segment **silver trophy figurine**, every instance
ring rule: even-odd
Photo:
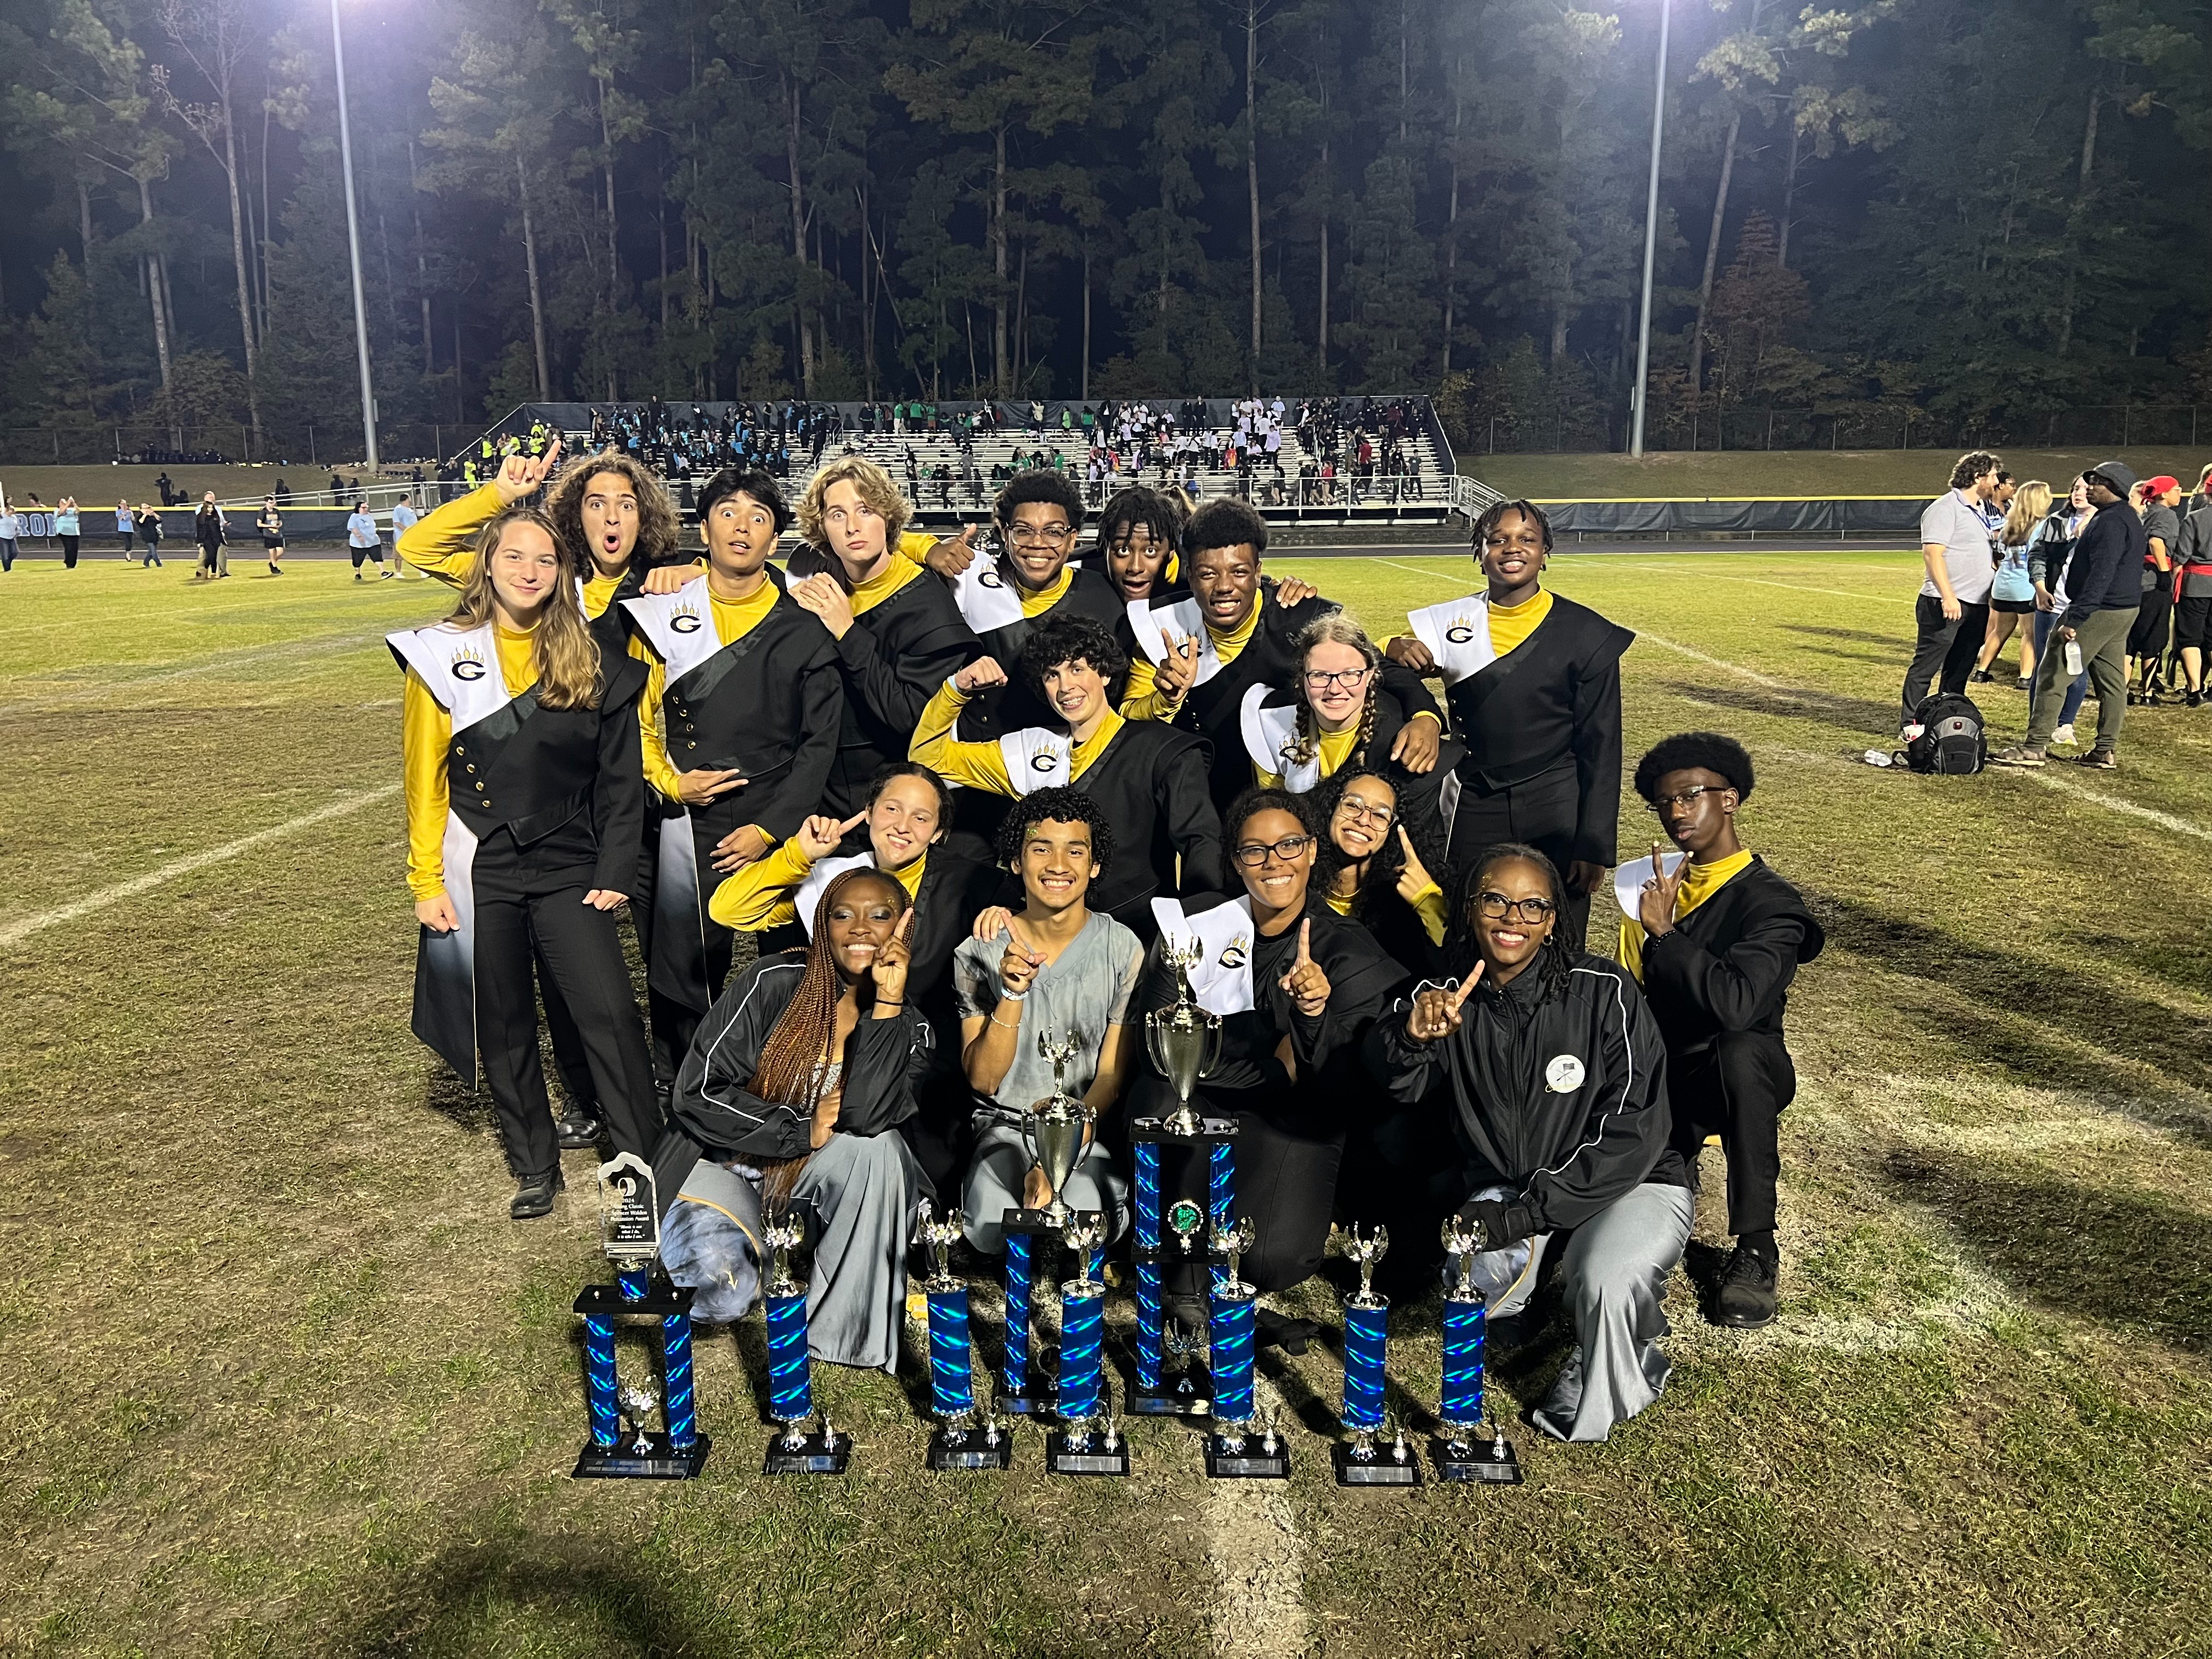
[[[1222,1036],[1221,1017],[1199,1006],[1188,973],[1199,959],[1200,947],[1194,939],[1184,946],[1162,945],[1164,959],[1175,971],[1176,1000],[1170,1006],[1146,1015],[1146,1039],[1151,1060],[1175,1091],[1178,1106],[1163,1127],[1179,1136],[1196,1136],[1202,1124],[1191,1103],[1199,1081],[1211,1073],[1218,1060]]]
[[[1049,1031],[1039,1033],[1038,1051],[1055,1068],[1053,1094],[1037,1103],[1022,1117],[1021,1130],[1032,1164],[1042,1171],[1050,1194],[1042,1213],[1051,1226],[1064,1229],[1071,1215],[1061,1192],[1081,1157],[1091,1115],[1086,1104],[1068,1093],[1063,1082],[1066,1066],[1084,1048],[1081,1032],[1071,1031],[1060,1041]]]
[[[962,1288],[962,1281],[952,1273],[950,1263],[951,1247],[962,1237],[965,1223],[962,1212],[957,1206],[950,1210],[943,1222],[933,1218],[933,1206],[926,1199],[920,1205],[918,1234],[930,1254],[935,1269],[924,1287],[929,1291],[948,1291]]]
[[[1370,1309],[1389,1305],[1385,1300],[1377,1297],[1372,1289],[1372,1279],[1376,1266],[1389,1252],[1388,1226],[1378,1224],[1366,1238],[1360,1236],[1357,1223],[1352,1223],[1345,1231],[1344,1255],[1357,1264],[1360,1277],[1359,1290],[1347,1300],[1351,1306]]]
[[[787,1296],[800,1293],[805,1288],[793,1274],[790,1253],[805,1240],[805,1223],[788,1207],[767,1217],[763,1226],[763,1241],[770,1252],[770,1270],[765,1287],[769,1294]]]

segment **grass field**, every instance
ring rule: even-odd
[[[183,574],[32,564],[0,580],[0,689],[15,781],[0,805],[0,978],[11,1016],[0,1073],[8,1246],[0,1273],[0,1649],[34,1654],[2133,1655],[2204,1652],[2211,1607],[2212,1194],[2212,956],[2203,948],[2212,714],[2132,710],[2119,771],[1929,779],[1871,770],[1852,757],[1892,739],[1917,561],[1904,554],[1559,558],[1555,585],[1640,631],[1626,665],[1630,749],[1691,726],[1738,732],[1761,763],[1747,837],[1807,890],[1832,939],[1793,1002],[1801,1095],[1784,1121],[1784,1317],[1748,1337],[1708,1328],[1678,1274],[1667,1395],[1601,1449],[1520,1442],[1530,1479],[1521,1489],[1340,1493],[1326,1460],[1339,1373],[1324,1350],[1262,1366],[1297,1430],[1288,1487],[1208,1486],[1186,1431],[1139,1425],[1131,1482],[1048,1481],[1030,1433],[1010,1475],[964,1480],[923,1474],[919,1376],[823,1378],[832,1415],[859,1443],[848,1478],[773,1485],[761,1476],[759,1325],[700,1342],[701,1419],[717,1443],[705,1479],[678,1488],[569,1480],[584,1423],[573,1293],[598,1271],[584,1153],[550,1221],[514,1225],[484,1103],[459,1095],[405,1030],[414,929],[402,884],[396,675],[378,635],[440,608],[420,583],[353,584],[338,563],[195,588]],[[1294,562],[1379,631],[1469,581],[1463,559]],[[1394,1381],[1434,1398],[1434,1301],[1401,1304]],[[1498,1379],[1523,1401],[1546,1382],[1556,1343]],[[1989,698],[1999,735],[2019,730],[2021,698]],[[1336,1291],[1311,1285],[1298,1304],[1333,1320]]]
[[[1460,456],[1460,469],[1509,495],[1545,500],[1702,498],[1711,496],[1826,497],[1860,495],[1935,495],[1945,487],[1956,452],[1917,448],[1846,452],[1809,451],[1654,452],[1636,459],[1622,453],[1490,455],[1472,452]],[[2005,465],[2018,479],[2040,478],[2055,485],[2106,459],[2122,459],[2142,478],[2169,472],[2193,489],[2200,469],[2212,459],[2212,448],[2131,447],[2097,451],[2002,450]]]

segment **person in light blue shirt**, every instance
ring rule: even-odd
[[[381,540],[374,519],[368,511],[366,500],[357,500],[347,523],[348,542],[356,582],[363,580],[362,566],[365,560],[373,561],[378,568],[380,580],[392,580],[393,572],[385,566]]]
[[[0,574],[10,573],[17,555],[17,539],[21,532],[21,520],[14,507],[0,501]]]
[[[135,516],[126,499],[118,501],[115,514],[115,532],[120,545],[121,554],[126,564],[132,562],[131,556],[137,526]]]
[[[64,568],[73,569],[76,567],[80,547],[80,523],[78,506],[74,497],[64,495],[59,501],[54,516],[53,532],[63,550]]]
[[[401,538],[422,516],[407,495],[402,495],[394,504],[391,510],[390,519],[395,555]],[[409,570],[404,560],[394,559],[401,575],[405,575]]]

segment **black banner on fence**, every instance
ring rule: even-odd
[[[1808,499],[1604,500],[1540,502],[1558,534],[1601,536],[1713,533],[1848,534],[1910,535],[1917,531],[1925,496]]]

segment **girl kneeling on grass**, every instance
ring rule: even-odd
[[[699,1030],[678,1079],[672,1107],[676,1121],[654,1157],[659,1190],[670,1197],[661,1248],[672,1281],[697,1290],[693,1317],[716,1322],[742,1318],[760,1292],[763,1218],[794,1209],[805,1222],[812,1249],[808,1302],[810,1355],[827,1362],[891,1371],[896,1367],[905,1290],[904,1252],[926,1180],[898,1126],[910,1117],[935,1055],[928,1023],[907,1005],[913,910],[896,876],[855,866],[834,876],[821,896],[808,947],[766,957],[730,979]]]
[[[578,562],[542,514],[512,506],[486,526],[455,612],[435,626],[391,635],[387,641],[408,673],[402,708],[411,886],[421,925],[413,1029],[473,1088],[479,1048],[516,1190],[510,1213],[518,1219],[547,1214],[560,1182],[556,1133],[538,1055],[539,1026],[532,981],[532,948],[574,1021],[615,1148],[648,1157],[659,1136],[652,1071],[614,916],[635,883],[644,808],[640,733],[635,707],[645,667],[594,639],[574,601]]]

